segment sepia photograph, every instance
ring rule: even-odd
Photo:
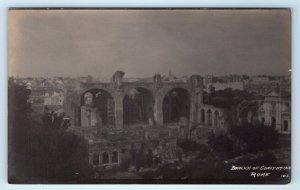
[[[291,182],[291,71],[291,9],[206,9],[168,8],[152,9],[130,8],[126,9],[36,8],[9,8],[8,14],[8,183],[13,184],[287,184]]]

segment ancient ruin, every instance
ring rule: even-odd
[[[154,154],[163,153],[165,157],[172,158],[176,157],[176,142],[181,139],[185,139],[192,138],[198,142],[206,142],[207,135],[210,131],[221,130],[225,130],[223,110],[212,106],[203,104],[203,80],[201,76],[197,75],[193,75],[186,81],[163,81],[161,75],[155,74],[152,81],[129,81],[124,79],[125,72],[117,71],[113,76],[110,82],[92,82],[94,81],[81,82],[72,93],[74,97],[69,99],[66,112],[67,111],[73,120],[73,130],[86,138],[90,146],[90,163],[97,166],[118,165],[129,150],[137,150],[143,148],[144,151],[153,151]]]

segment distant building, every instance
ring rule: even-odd
[[[39,114],[43,113],[44,109],[45,105],[46,106],[51,110],[55,110],[62,109],[64,105],[65,94],[63,90],[59,88],[49,87],[44,87],[38,86],[40,87],[32,87],[31,89],[31,93],[28,101],[31,103],[33,110],[35,113]]]
[[[215,90],[223,90],[225,89],[230,88],[234,90],[243,90],[244,86],[243,82],[225,82],[227,83],[215,82],[217,83],[213,83],[212,86],[213,86]]]
[[[291,81],[289,77],[275,77],[257,76],[255,77],[250,78],[250,80],[244,82],[244,90],[246,90],[246,91],[258,94],[263,95],[273,90],[279,90],[280,88],[286,91],[291,91]]]
[[[218,79],[225,83],[231,83],[242,82],[243,80],[243,76],[239,75],[229,75],[227,76],[217,77]]]
[[[213,75],[206,75],[203,79],[204,88],[205,86],[207,89],[207,85],[213,83],[213,77],[214,79]]]
[[[250,79],[255,83],[268,83],[270,81],[269,77],[265,76],[255,76]]]
[[[184,76],[178,77],[172,74],[172,71],[170,70],[167,76],[162,76],[162,81],[167,82],[188,82],[189,78],[188,76]],[[147,80],[150,82],[152,82],[152,80]]]

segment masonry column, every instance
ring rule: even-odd
[[[199,75],[192,75],[190,78],[189,82],[190,82],[192,89],[190,108],[190,126],[192,122],[197,122],[199,114],[198,112],[200,111],[199,107],[202,107],[203,101],[202,94],[203,96],[203,80],[201,76]]]
[[[123,129],[123,95],[120,93],[116,93],[115,98],[114,96],[115,102],[115,124],[117,129]]]
[[[162,93],[156,93],[155,99],[154,112],[154,116],[156,123],[157,126],[163,126],[163,98],[161,94]]]

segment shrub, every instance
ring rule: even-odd
[[[230,129],[230,133],[235,136],[237,137],[240,142],[240,146],[244,146],[246,151],[249,152],[256,152],[262,150],[266,150],[276,148],[279,146],[279,135],[277,131],[274,128],[261,125],[245,124],[242,126],[234,126]]]
[[[180,148],[183,148],[181,149],[185,152],[192,151],[199,151],[203,152],[208,151],[208,147],[206,145],[200,144],[194,141],[190,140],[186,140],[182,142],[179,142],[177,143]]]
[[[237,145],[237,143],[233,137],[227,134],[223,133],[215,134],[213,132],[209,134],[208,140],[208,144],[215,152],[223,154],[224,157],[230,158],[236,156],[240,154],[240,149]]]

